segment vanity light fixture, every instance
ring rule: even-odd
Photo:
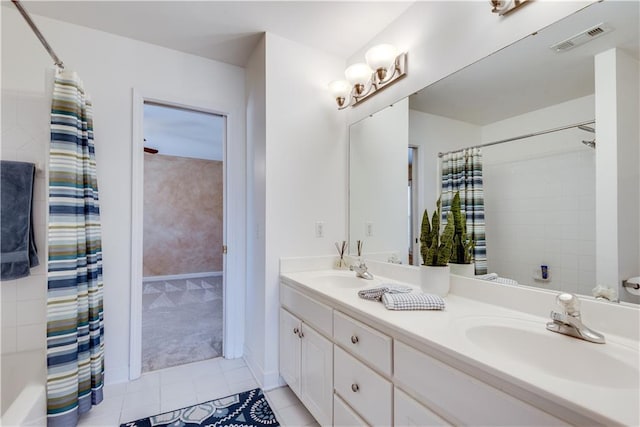
[[[492,12],[497,13],[501,16],[509,13],[513,11],[521,6],[527,2],[527,0],[489,0],[492,6]]]
[[[399,53],[396,47],[390,44],[382,44],[373,47],[367,51],[365,55],[366,63],[357,63],[350,66],[345,70],[345,80],[337,80],[329,83],[329,90],[336,101],[340,110],[350,106],[354,106],[386,87],[394,83],[406,75],[406,69],[407,53]]]

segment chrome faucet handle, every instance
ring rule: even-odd
[[[580,317],[580,302],[578,298],[574,295],[570,293],[562,293],[556,296],[556,300],[557,304],[561,306],[566,314],[575,317]]]
[[[546,324],[546,329],[558,333],[571,336],[595,343],[604,344],[606,339],[602,334],[591,329],[582,323],[580,311],[580,304],[579,300],[575,295],[568,293],[561,293],[556,297],[556,301],[563,309],[563,313],[551,311],[550,316],[552,321]]]
[[[351,271],[355,271],[356,273],[356,277],[362,278],[364,279],[371,280],[373,279],[373,275],[369,272],[368,273],[368,268],[364,262],[364,261],[360,260],[357,265],[355,264],[354,264],[349,267]]]

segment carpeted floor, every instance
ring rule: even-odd
[[[164,368],[221,356],[222,350],[223,323],[222,276],[212,276],[203,278],[163,281],[151,281],[143,282],[142,334],[142,371],[146,372]]]

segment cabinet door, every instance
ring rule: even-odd
[[[332,425],[333,405],[333,344],[307,325],[302,324],[301,353],[300,396],[302,402],[321,425]]]
[[[397,388],[395,388],[394,395],[394,425],[399,426],[450,426],[450,424]]]
[[[336,394],[334,394],[334,414],[333,427],[345,427],[368,426],[368,424],[358,415]]]
[[[299,336],[301,332],[301,323],[299,319],[292,315],[287,311],[281,308],[280,311],[279,346],[279,362],[280,374],[295,394],[300,395],[300,359],[301,340]]]

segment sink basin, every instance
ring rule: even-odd
[[[615,388],[628,388],[637,389],[639,384],[639,371],[637,365],[639,358],[638,351],[626,346],[609,342],[605,344],[595,344],[545,330],[545,323],[530,322],[517,319],[494,319],[488,320],[480,318],[462,328],[467,340],[482,351],[489,352],[493,355],[505,357],[509,362],[522,363],[526,368],[539,370],[540,373],[580,383]]]
[[[374,281],[357,278],[354,272],[348,275],[344,274],[333,274],[319,275],[309,278],[309,283],[313,286],[335,286],[343,288],[362,288],[374,284]]]

